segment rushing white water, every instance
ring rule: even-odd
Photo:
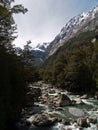
[[[80,127],[75,124],[71,125],[69,125],[65,126],[65,125],[61,123],[57,123],[54,127],[53,125],[53,130],[56,130],[54,129],[59,130],[80,130]]]
[[[82,100],[85,104],[94,106],[95,105],[91,102],[86,100],[87,99],[82,99]]]
[[[93,99],[81,99],[80,95],[72,95],[72,94],[62,90],[52,88],[52,87],[46,84],[44,84],[41,86],[42,96],[40,102],[38,102],[34,103],[34,106],[29,108],[28,112],[34,112],[30,115],[31,114],[27,113],[28,118],[26,117],[25,117],[28,122],[32,123],[33,120],[36,113],[47,113],[53,115],[55,115],[61,119],[61,122],[58,122],[52,126],[42,127],[37,127],[32,124],[27,130],[80,130],[79,126],[74,121],[81,117],[85,117],[85,113],[85,111],[87,115],[86,116],[93,117],[94,117],[98,118],[98,109],[97,100]],[[68,96],[71,100],[75,100],[77,103],[78,104],[73,104],[73,106],[66,106],[62,108],[52,106],[48,104],[47,97],[49,96],[54,98],[55,96],[59,96],[59,94],[64,94]],[[81,129],[83,130],[98,130],[97,124],[91,124],[90,122],[90,127],[86,128]],[[70,125],[65,125],[63,121],[67,121],[69,120]],[[38,87],[38,84],[35,84],[35,87]],[[20,124],[21,128],[23,124]],[[95,108],[95,110],[91,109],[94,108]],[[19,129],[22,130],[26,130],[24,129]],[[44,101],[45,98],[45,103]]]
[[[58,94],[59,93],[55,93],[51,94],[53,93],[48,93],[49,96],[57,96]]]
[[[50,130],[70,130],[68,129],[75,130],[80,130],[79,126],[75,123],[67,126],[62,123],[58,122],[59,123],[56,123],[53,127],[49,128],[48,127],[45,129]],[[59,111],[53,110],[51,111],[48,105],[40,103],[36,103],[34,104],[40,106],[38,107],[43,107],[44,111],[45,112],[49,114],[57,114],[63,117],[64,117],[64,114]],[[88,115],[94,117],[92,116],[98,117],[98,110],[94,111],[93,110],[89,110],[88,112],[87,110]],[[83,128],[83,130],[98,130],[97,126],[95,125],[97,124],[90,124],[90,127],[86,128]],[[91,100],[87,99],[89,100],[85,99],[82,99],[83,102],[88,105],[94,106],[93,99]],[[28,122],[32,122],[32,121],[34,117],[35,116],[32,116],[26,120],[30,121]],[[32,125],[32,130],[34,129],[35,130],[41,130],[39,129],[44,130],[44,128],[42,129],[43,128],[38,129],[37,127],[33,127]],[[71,97],[75,97],[73,98],[77,100],[77,101],[81,99],[74,96],[69,96]],[[55,95],[54,96],[58,94],[57,92],[53,94],[49,94],[51,95]],[[71,109],[73,108],[69,108],[69,110]]]

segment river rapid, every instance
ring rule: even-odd
[[[86,94],[81,96],[79,95],[75,95],[66,91],[67,90],[63,90],[55,88],[54,88],[50,85],[45,83],[41,81],[30,85],[29,87],[34,88],[40,88],[41,90],[41,95],[42,96],[38,97],[38,101],[36,101],[22,110],[21,118],[19,122],[16,125],[18,129],[19,130],[98,130],[98,99],[95,99],[92,95],[91,97]],[[51,117],[52,121],[54,118],[57,119],[53,123],[45,125],[34,125],[37,123],[33,121],[39,120],[39,122],[43,123],[44,117],[43,119],[42,115],[46,116],[48,118],[49,116],[49,122]],[[68,96],[69,100],[64,98],[65,101],[67,101],[67,104],[63,103],[63,105],[59,106],[57,103],[59,102],[61,95],[66,95]],[[71,105],[69,102],[69,101],[70,98],[71,102]],[[39,116],[40,118],[41,116],[41,122],[40,120]],[[44,122],[46,123],[45,120]],[[46,120],[48,120],[47,118]],[[69,103],[69,106],[68,104]],[[39,119],[36,119],[37,118]]]

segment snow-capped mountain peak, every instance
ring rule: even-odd
[[[67,23],[66,24],[61,30],[60,35],[61,37],[64,33],[65,35],[65,31],[67,34],[70,30],[78,28],[76,27],[79,26],[81,22],[85,22],[85,18],[86,20],[89,16],[89,13],[84,13],[83,11],[83,13],[79,15],[74,17]]]
[[[34,48],[33,49],[33,50],[37,50],[40,51],[45,52],[46,49],[49,45],[49,43],[47,43],[43,42],[45,43],[40,43]]]
[[[98,5],[95,7],[94,8],[92,11],[93,13],[97,13],[98,11]]]
[[[63,41],[67,41],[68,40],[76,35],[76,33],[93,30],[96,26],[97,25],[98,27],[98,5],[94,8],[92,8],[94,9],[88,12],[84,12],[76,16],[69,20],[66,24],[61,30],[60,32],[50,44],[50,47],[49,45],[47,52],[50,54],[48,55],[52,55],[59,47],[63,45]]]
[[[84,12],[80,14],[79,15],[74,17],[66,23],[66,24],[61,30],[60,35],[61,35],[66,32],[67,33],[71,30],[69,29],[73,30],[71,29],[75,29],[82,24],[85,24],[83,23],[87,22],[88,19],[91,20],[95,17],[92,17],[96,15],[97,12],[98,14],[98,4],[94,9],[88,12]]]
[[[61,30],[59,34],[55,37],[53,41],[49,43],[43,42],[45,43],[40,43],[35,47],[30,46],[29,49],[34,55],[37,62],[38,63],[39,63],[38,60],[41,62],[48,58],[48,57],[52,55],[56,52],[58,48],[68,41],[70,39],[74,37],[76,37],[82,32],[92,31],[92,30],[96,29],[96,26],[98,26],[98,4],[97,6],[88,12],[84,12],[76,16],[69,20]],[[16,51],[20,53],[21,51],[18,47]]]

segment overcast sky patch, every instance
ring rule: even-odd
[[[32,42],[32,46],[36,46],[39,43],[44,42],[48,42],[52,41],[55,37],[60,31],[61,29],[70,19],[71,18],[83,12],[86,12],[90,10],[95,6],[97,5],[98,1],[96,0],[28,0],[18,0],[14,3],[17,4],[22,4],[29,9],[28,13],[24,15],[20,14],[14,16],[15,21],[18,26],[18,31],[17,29],[18,35],[18,37],[14,42],[16,45],[22,47],[25,43],[26,45],[26,41],[31,40]]]

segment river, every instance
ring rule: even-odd
[[[25,115],[23,114],[20,121],[17,124],[19,130],[81,130],[79,129],[86,130],[98,130],[98,109],[98,100],[93,98],[94,97],[85,98],[81,99],[80,96],[81,95],[74,95],[71,93],[69,93],[65,90],[61,90],[52,88],[52,86],[44,83],[36,83],[37,84],[33,84],[30,86],[34,88],[38,87],[38,88],[40,87],[42,92],[42,96],[41,96],[39,101],[34,103],[32,106],[26,108],[26,113]],[[45,127],[39,126],[39,127],[34,125],[32,122],[34,119],[36,114],[43,114],[41,113],[46,113],[48,114],[55,115],[55,116],[60,119],[57,121],[52,125],[44,126]],[[52,100],[53,100],[59,96],[61,94],[66,94],[71,100],[76,101],[74,104],[61,107],[54,106],[49,102],[51,101],[47,102],[51,99],[50,97],[52,97]],[[78,118],[88,118],[88,117],[92,118],[96,118],[97,120],[97,122],[93,123],[91,122],[89,123],[89,127],[83,127],[81,128],[76,122]],[[45,99],[47,98],[46,95],[48,95],[49,99],[47,100]],[[70,124],[66,124],[66,121],[68,123]],[[28,123],[25,122],[30,122],[30,124]],[[47,101],[43,101],[44,100],[45,100]]]

